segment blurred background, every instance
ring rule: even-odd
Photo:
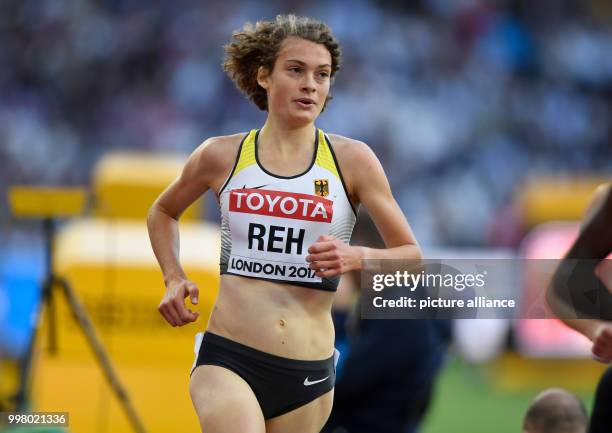
[[[612,174],[612,4],[605,0],[529,0],[285,1],[3,0],[0,4],[0,394],[4,409],[11,406],[10,396],[18,386],[19,363],[27,351],[45,273],[44,239],[39,221],[14,217],[8,204],[8,188],[13,185],[83,186],[92,194],[85,217],[63,223],[56,239],[55,272],[68,279],[82,298],[149,431],[158,431],[174,417],[183,418],[188,428],[198,429],[186,390],[194,334],[205,325],[201,321],[178,331],[165,326],[155,311],[163,292],[163,283],[148,244],[144,222],[147,206],[178,172],[187,155],[206,138],[261,127],[266,115],[245,99],[221,69],[223,46],[241,25],[288,12],[320,18],[332,27],[343,48],[343,62],[332,89],[333,100],[317,122],[323,130],[366,141],[380,158],[397,199],[424,250],[429,257],[559,258],[576,235],[577,224],[595,187]],[[588,344],[559,326],[536,322],[526,324],[460,325],[440,377],[422,432],[517,432],[529,400],[545,386],[563,386],[580,394],[588,405],[601,368],[588,359]],[[70,410],[73,431],[130,431],[90,352],[65,306],[58,305],[59,355],[48,355],[43,325],[32,382],[34,410]],[[204,313],[214,300],[218,246],[218,213],[213,196],[205,196],[184,220],[183,260],[202,286],[210,287],[210,298],[200,306]],[[178,406],[173,415],[162,410],[169,397]],[[167,400],[154,406],[152,393]]]

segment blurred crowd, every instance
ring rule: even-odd
[[[207,137],[260,127],[266,115],[245,99],[221,70],[223,46],[244,22],[273,18],[276,14],[292,12],[321,19],[331,25],[343,48],[343,64],[332,89],[334,98],[317,123],[322,129],[368,142],[381,159],[398,200],[423,245],[479,246],[513,243],[512,238],[500,239],[491,228],[494,222],[507,217],[515,189],[532,173],[550,173],[565,177],[577,172],[612,172],[612,4],[606,0],[506,0],[336,1],[108,0],[3,0],[0,4],[0,192],[3,202],[6,187],[11,183],[88,185],[95,160],[111,150],[178,151],[188,153]],[[7,208],[2,205],[0,219],[6,232]]]

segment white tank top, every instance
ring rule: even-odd
[[[260,164],[257,154],[259,130],[252,130],[242,140],[232,172],[219,192],[219,204],[221,212],[221,249],[220,274],[229,274],[291,284],[329,291],[336,291],[339,278],[317,278],[304,258],[308,255],[308,248],[322,235],[330,235],[348,243],[356,220],[356,213],[348,197],[347,191],[329,139],[320,129],[316,129],[314,152],[311,164],[305,172],[294,176],[280,176],[269,172]]]

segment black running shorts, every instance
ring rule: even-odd
[[[200,365],[214,365],[226,368],[238,375],[247,382],[253,391],[261,407],[265,419],[273,418],[291,411],[312,401],[333,389],[335,381],[335,364],[337,360],[337,351],[328,359],[311,361],[290,359],[273,355],[233,341],[213,333],[206,332],[196,336],[196,344],[195,351],[197,355],[192,371]]]

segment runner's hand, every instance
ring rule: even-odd
[[[199,290],[195,283],[187,279],[180,279],[176,280],[171,280],[166,284],[167,288],[166,292],[158,308],[158,310],[167,322],[173,326],[181,326],[196,321],[199,316],[199,312],[194,312],[187,308],[185,304],[185,299],[189,296],[192,304],[196,305],[198,301]]]
[[[595,360],[605,363],[609,363],[612,362],[612,323],[605,323],[598,328],[595,332],[595,335],[593,339],[592,353]]]
[[[316,277],[328,278],[336,276],[352,270],[360,268],[361,258],[361,248],[350,246],[344,242],[332,236],[320,236],[315,243],[308,248],[308,255],[305,260],[310,263],[310,268],[315,270]]]

